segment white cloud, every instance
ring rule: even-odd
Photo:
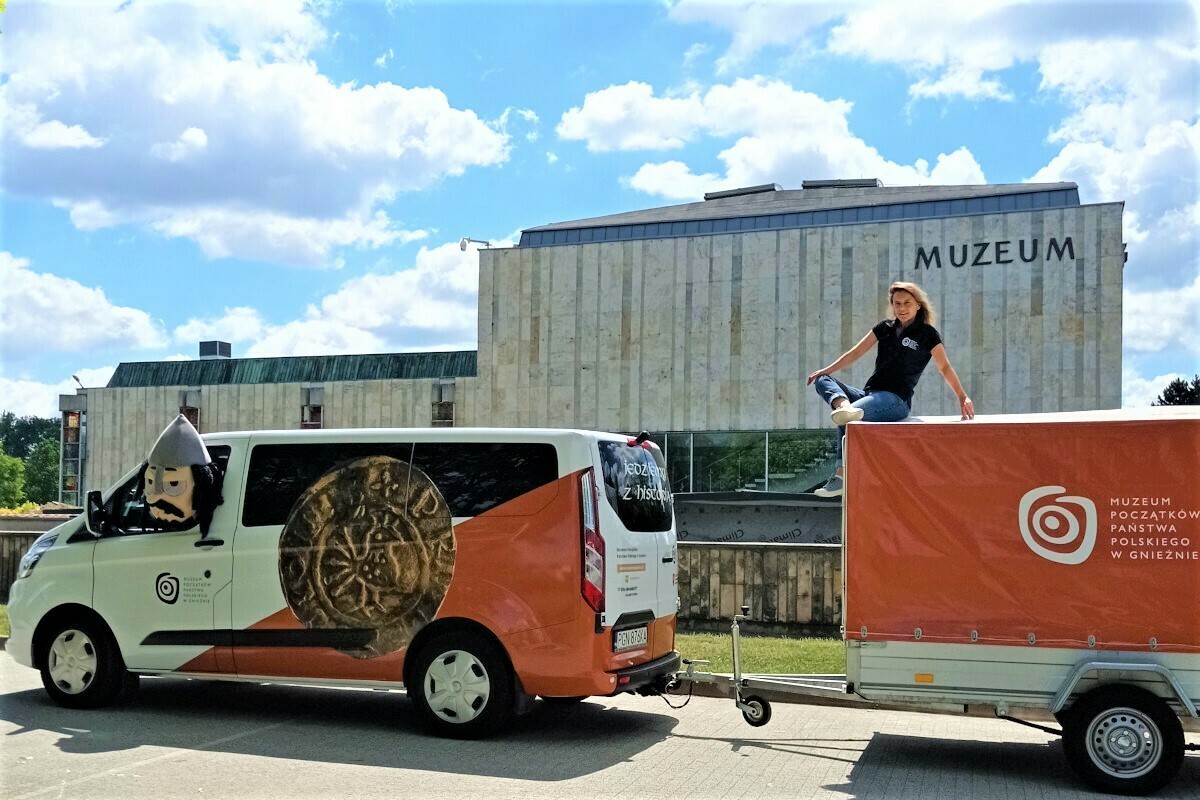
[[[186,209],[160,207],[143,210],[141,220],[157,231],[172,237],[186,237],[194,240],[209,257],[217,258],[235,255],[266,260],[281,260],[280,255],[287,253],[286,263],[294,266],[317,267],[337,267],[340,262],[332,258],[333,252],[340,247],[377,248],[394,243],[407,243],[427,237],[427,231],[409,231],[397,229],[383,210],[365,218],[355,211],[340,219],[306,218],[267,212],[240,212],[235,208],[201,207]],[[73,220],[77,209],[72,208]]]
[[[1144,378],[1133,368],[1125,365],[1122,372],[1122,406],[1126,408],[1143,407],[1151,406],[1160,395],[1169,383],[1178,378],[1191,380],[1192,376],[1172,372],[1156,376],[1148,379]]]
[[[193,318],[174,329],[173,336],[175,342],[183,344],[195,344],[201,341],[219,340],[232,343],[250,341],[261,338],[266,328],[266,323],[256,309],[244,306],[225,309],[221,317],[214,319],[205,319]]]
[[[1123,344],[1127,350],[1137,353],[1149,353],[1172,349],[1192,354],[1194,362],[1200,364],[1200,340],[1196,337],[1200,328],[1200,275],[1196,275],[1192,284],[1181,289],[1169,289],[1146,291],[1136,291],[1126,288],[1124,292],[1123,311]]]
[[[58,397],[63,394],[76,394],[77,383],[70,377],[53,384],[26,379],[10,378],[0,375],[0,411],[10,411],[18,416],[32,416],[57,418],[59,414]],[[74,373],[85,387],[96,387],[105,386],[115,370],[112,365],[98,368],[77,369]]]
[[[552,164],[556,163],[560,158],[553,152],[547,150],[546,154],[547,163]]]
[[[701,197],[707,192],[719,188],[723,181],[719,175],[711,174],[693,175],[685,163],[678,161],[669,161],[656,164],[645,164],[631,177],[624,181],[629,187],[645,193],[678,200],[694,200]]]
[[[273,328],[247,350],[246,357],[295,356],[382,352],[388,349],[382,338],[356,327],[325,320],[316,319],[295,321]]]
[[[563,140],[584,140],[590,152],[605,152],[615,150],[649,150],[679,148],[694,136],[704,112],[699,96],[694,95],[683,98],[655,97],[653,89],[649,84],[632,81],[622,86],[612,86],[586,95],[582,107],[574,107],[563,114],[556,131]]]
[[[17,361],[15,350],[19,346],[21,359],[30,359],[49,352],[68,352],[106,347],[155,348],[165,344],[166,338],[160,323],[141,310],[112,304],[102,288],[85,286],[75,280],[30,270],[28,259],[16,258],[11,253],[0,251],[0,307],[5,311],[0,317],[0,353],[6,361]]]
[[[695,23],[706,22],[731,31],[734,38],[729,48],[716,62],[718,74],[727,74],[737,69],[764,47],[787,45],[798,45],[805,48],[816,48],[809,40],[811,33],[844,12],[845,1],[833,0],[825,2],[810,0],[789,3],[782,0],[723,2],[711,0],[680,0],[669,7],[669,18],[682,23]]]
[[[177,162],[182,160],[205,149],[208,143],[207,136],[201,128],[189,127],[174,142],[161,142],[153,145],[150,152],[154,156],[168,161]]]
[[[42,123],[24,131],[21,135],[21,141],[28,149],[45,150],[96,148],[103,146],[104,140],[96,138],[79,125],[68,126],[58,120]]]
[[[474,348],[477,335],[478,277],[478,246],[472,245],[464,253],[456,240],[431,248],[422,246],[411,267],[389,272],[372,273],[347,280],[335,291],[309,307],[302,318],[276,325],[266,321],[259,310],[249,307],[227,308],[218,318],[194,318],[174,329],[174,341],[187,344],[210,339],[251,343],[241,357],[260,357]],[[496,246],[511,246],[512,239],[492,243]]]
[[[385,67],[388,61],[394,58],[394,48],[389,48],[386,52],[382,54],[374,60],[374,64],[378,67],[382,68]]]
[[[123,3],[120,7],[96,5],[15,4],[8,9],[6,25],[21,35],[5,37],[6,82],[0,87],[0,142],[7,167],[0,179],[6,192],[52,201],[70,211],[74,223],[91,229],[127,224],[151,227],[165,235],[196,240],[211,257],[236,256],[307,265],[336,261],[336,250],[348,246],[378,248],[407,236],[378,207],[401,192],[419,190],[474,167],[498,165],[508,159],[509,136],[469,110],[457,109],[437,88],[407,88],[384,82],[371,85],[337,84],[320,72],[311,54],[329,38],[321,18],[300,0],[246,3],[222,0],[200,4]]]
[[[985,182],[982,168],[967,148],[937,155],[933,170],[923,158],[908,166],[890,161],[850,131],[848,115],[853,105],[845,100],[828,100],[781,82],[759,78],[712,86],[703,96],[698,92],[685,99],[655,97],[651,86],[631,83],[589,94],[583,106],[564,113],[558,132],[566,138],[586,139],[589,151],[672,148],[702,134],[714,137],[734,137],[735,141],[717,156],[725,165],[725,175],[693,173],[682,161],[645,164],[625,183],[641,191],[673,199],[698,199],[706,190],[774,182],[793,187],[810,177],[877,177],[892,185],[937,183],[972,184]]]

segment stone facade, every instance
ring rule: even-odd
[[[1113,408],[1120,406],[1123,243],[1121,203],[933,219],[823,226],[811,228],[480,251],[478,420],[490,425],[582,427],[626,431],[770,430],[827,427],[827,412],[804,379],[848,349],[887,313],[887,287],[893,280],[914,280],[930,294],[950,359],[981,414]],[[956,415],[958,403],[931,366],[913,398],[915,415]],[[838,378],[861,386],[872,370],[873,352]]]

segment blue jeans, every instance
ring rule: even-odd
[[[813,386],[824,402],[832,406],[835,399],[839,397],[845,397],[852,406],[863,409],[863,421],[872,422],[893,422],[906,418],[910,413],[910,407],[902,398],[893,393],[885,391],[874,391],[869,394],[859,388],[847,385],[827,375],[821,375],[814,382]],[[845,434],[845,426],[839,426],[837,441],[837,466],[842,466],[842,441]]]

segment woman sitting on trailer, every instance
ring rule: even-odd
[[[947,384],[959,399],[962,420],[974,418],[974,407],[950,364],[939,333],[933,326],[936,316],[927,294],[912,282],[894,282],[888,289],[892,318],[879,322],[852,348],[830,364],[809,374],[807,381],[831,407],[831,419],[838,426],[836,471],[816,493],[820,497],[841,496],[844,490],[842,443],[846,424],[851,421],[886,422],[898,421],[910,415],[914,388],[931,357]],[[877,342],[879,346],[874,371],[862,389],[845,384],[831,377],[832,373],[850,366],[869,351]]]

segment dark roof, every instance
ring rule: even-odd
[[[230,359],[120,363],[107,385],[108,388],[283,383],[316,383],[340,381],[409,379],[433,379],[445,377],[473,377],[477,375],[477,351],[452,351],[446,352],[399,353]]]
[[[855,184],[793,190],[757,191],[720,197],[704,201],[554,223],[525,229],[525,233],[562,229],[701,220],[777,214],[902,203],[915,203],[1078,189],[1074,182],[1009,184],[893,186],[864,186]]]

